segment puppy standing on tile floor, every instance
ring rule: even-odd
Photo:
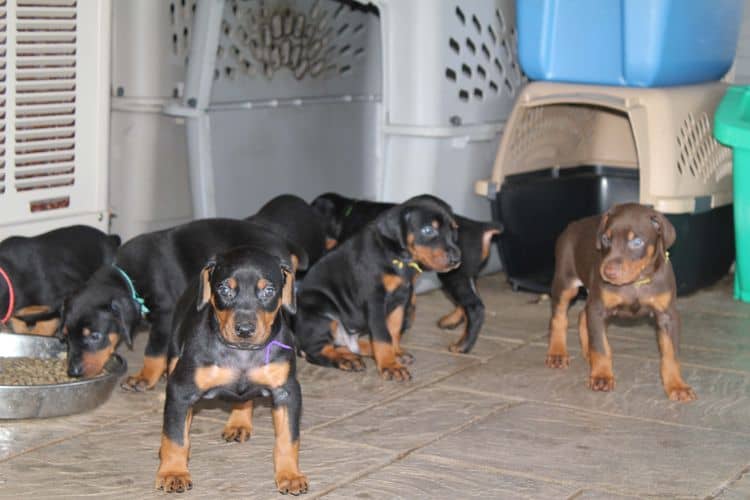
[[[404,363],[412,359],[400,346],[401,335],[409,319],[416,276],[423,270],[449,271],[460,265],[461,253],[457,243],[457,226],[449,206],[434,197],[422,196],[413,198],[384,212],[350,239],[338,246],[310,269],[301,286],[298,298],[299,308],[295,320],[295,333],[302,351],[309,362],[350,371],[359,371],[365,369],[360,355],[374,356],[379,371],[385,379],[406,380],[412,378]]]
[[[461,251],[461,265],[452,271],[437,274],[444,291],[456,307],[454,311],[441,318],[438,322],[438,326],[443,329],[455,329],[464,323],[464,330],[460,338],[448,347],[451,352],[469,353],[476,343],[484,321],[485,308],[476,286],[476,279],[488,261],[490,254],[492,239],[503,232],[502,224],[494,222],[477,221],[453,214],[458,226],[458,245]],[[326,238],[326,247],[331,248],[348,239],[380,214],[391,208],[395,204],[352,199],[333,193],[327,193],[317,197],[311,204],[318,211],[325,222]]]
[[[294,338],[279,310],[282,306],[291,312],[295,312],[293,270],[290,262],[251,247],[241,247],[230,251],[209,262],[201,272],[200,278],[192,281],[179,301],[174,314],[174,329],[169,348],[169,368],[159,466],[155,486],[168,492],[181,492],[192,488],[192,481],[187,465],[190,452],[189,431],[193,405],[202,398],[222,398],[235,402],[222,436],[228,441],[246,441],[251,434],[253,398],[271,394],[273,406],[272,413],[276,439],[273,453],[276,485],[280,493],[298,494],[307,492],[308,480],[298,467],[299,427],[302,400],[300,388],[296,378]]]
[[[610,317],[633,317],[649,315],[655,318],[661,355],[661,375],[664,389],[670,400],[687,401],[697,399],[694,391],[683,381],[677,356],[679,346],[680,318],[676,309],[676,290],[675,277],[667,252],[676,239],[675,229],[663,215],[650,208],[637,204],[616,205],[602,215],[587,218],[571,223],[557,240],[555,274],[552,286],[552,312],[546,366],[554,368],[566,368],[569,362],[566,341],[568,307],[578,294],[581,285],[589,292],[586,304],[579,317],[579,333],[583,355],[590,363],[589,387],[596,391],[612,391],[615,386],[611,349],[606,336],[606,324]]]

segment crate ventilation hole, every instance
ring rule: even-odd
[[[555,156],[564,148],[574,150],[587,141],[593,136],[593,126],[595,122],[595,111],[591,109],[558,105],[545,107],[539,106],[524,110],[517,127],[513,127],[510,151],[511,163],[523,164],[533,158],[548,155],[553,162]]]
[[[220,45],[217,50],[217,67],[214,74],[215,79],[234,79],[241,75],[252,77],[263,76],[271,80],[277,72],[288,69],[298,81],[307,77],[314,78],[348,77],[353,69],[365,56],[365,33],[367,14],[347,4],[331,1],[316,1],[307,9],[284,3],[258,1],[252,2],[235,1],[229,2],[222,21]]]
[[[696,119],[692,113],[688,114],[687,118],[683,121],[676,139],[680,154],[677,160],[677,169],[681,175],[690,175],[702,179],[705,183],[713,176],[726,171],[732,160],[731,150],[722,146],[713,138],[710,117],[704,112]]]
[[[196,0],[175,0],[169,2],[169,19],[171,30],[171,39],[172,55],[178,58],[181,63],[186,64],[187,57],[190,43],[190,31],[192,28],[192,22],[196,9]]]
[[[15,109],[14,186],[17,191],[43,190],[71,185],[75,182],[76,44],[77,29],[76,0],[18,0],[16,12],[17,32],[16,40]],[[2,92],[2,151],[5,158],[5,60],[6,50],[5,23],[2,23],[2,71],[0,81]],[[69,206],[69,197],[57,198],[30,202],[32,211],[49,210]],[[2,19],[6,16],[4,0],[0,6]]]
[[[479,101],[504,93],[514,97],[525,79],[517,63],[517,33],[513,27],[508,27],[500,10],[496,9],[494,19],[485,24],[475,15],[471,15],[457,5],[454,12],[463,33],[449,38],[448,45],[451,52],[458,57],[457,66],[446,66],[445,75],[446,79],[457,84],[459,100],[463,102]]]

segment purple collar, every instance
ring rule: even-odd
[[[273,340],[266,346],[265,351],[265,362],[266,366],[269,363],[270,359],[270,352],[273,345],[277,345],[281,348],[288,350],[292,350],[292,347],[276,340]]]

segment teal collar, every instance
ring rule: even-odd
[[[143,297],[139,296],[136,290],[132,280],[126,272],[120,267],[113,263],[112,267],[119,272],[127,284],[130,290],[132,299],[137,303],[141,314],[144,318],[151,310],[145,305],[145,301]]]

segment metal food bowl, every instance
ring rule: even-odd
[[[74,414],[94,409],[108,399],[119,378],[128,370],[125,359],[114,353],[105,366],[105,374],[93,378],[56,384],[36,385],[0,385],[0,419],[44,418]],[[34,335],[17,334],[0,332],[0,357],[21,357],[54,358],[64,353],[66,346],[59,339]]]

